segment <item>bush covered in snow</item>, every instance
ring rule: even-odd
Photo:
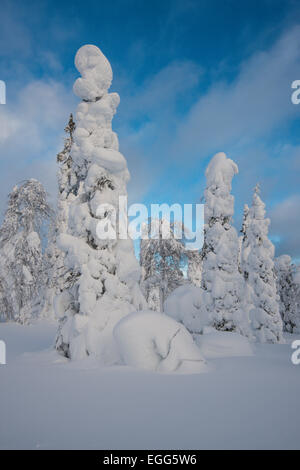
[[[203,290],[190,284],[186,284],[179,287],[171,293],[165,302],[164,307],[165,313],[184,325],[190,333],[202,333],[204,327],[209,324],[209,318],[205,310],[201,308],[203,300]]]
[[[163,314],[151,311],[144,311],[131,314],[122,319],[114,329],[114,335],[121,355],[125,364],[134,367],[161,372],[198,373],[206,371],[207,367],[204,359],[201,354],[192,337],[185,328],[185,327],[174,320]]]

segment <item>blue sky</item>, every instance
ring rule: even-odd
[[[236,199],[235,224],[240,227],[243,203],[251,203],[252,188],[259,180],[272,224],[271,234],[276,246],[276,254],[288,253],[300,260],[300,177],[300,107],[291,103],[291,82],[300,78],[300,1],[272,0],[247,1],[227,0],[165,0],[57,1],[0,0],[0,78],[7,83],[7,104],[0,107],[0,211],[4,211],[6,195],[14,184],[28,177],[36,177],[45,184],[53,200],[56,192],[55,155],[62,148],[63,128],[70,112],[76,109],[77,98],[72,94],[72,85],[78,74],[73,64],[75,51],[86,42],[98,45],[111,63],[114,73],[112,89],[120,94],[121,102],[113,125],[119,136],[121,150],[127,158],[131,176],[129,194],[131,202],[182,203],[200,202],[205,186],[204,170],[209,160],[216,151],[224,151],[238,163],[240,173],[235,178],[233,190]]]

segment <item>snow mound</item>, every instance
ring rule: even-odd
[[[253,350],[247,338],[237,333],[217,331],[212,328],[206,328],[203,335],[197,335],[196,342],[201,352],[206,358],[210,359],[226,357],[251,356],[253,355]]]
[[[111,65],[99,48],[93,45],[83,45],[77,52],[75,59],[75,66],[82,76],[76,80],[73,89],[74,93],[82,99],[88,101],[94,101],[102,97],[107,91],[110,88],[113,76]]]
[[[205,372],[207,368],[205,361],[202,356],[192,337],[185,328],[174,320],[163,314],[151,311],[142,311],[144,312],[133,313],[127,316],[118,323],[114,329],[114,335],[121,355],[125,364],[133,367],[160,372],[195,373]]]
[[[203,308],[201,312],[202,294],[202,289],[192,285],[183,285],[174,290],[165,301],[164,310],[166,314],[184,325],[190,333],[202,333],[203,329],[208,323],[208,317],[205,313]]]

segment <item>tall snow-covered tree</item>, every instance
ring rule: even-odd
[[[207,186],[205,192],[205,214],[204,243],[202,251],[203,262],[202,273],[203,301],[202,314],[208,317],[211,325],[217,329],[227,331],[236,331],[249,336],[249,320],[241,308],[241,300],[243,285],[243,280],[238,269],[238,259],[239,253],[237,232],[231,224],[234,211],[234,197],[230,194],[233,176],[238,173],[237,165],[223,153],[217,153],[210,162],[206,170]]]
[[[202,279],[202,257],[201,253],[197,250],[187,250],[186,253],[188,261],[188,269],[187,273],[188,279],[191,283],[197,287],[201,287]]]
[[[279,309],[283,323],[284,332],[293,333],[300,333],[300,289],[299,268],[291,263],[291,257],[287,255],[283,255],[275,259],[275,267],[277,290],[280,299],[279,302]]]
[[[74,84],[74,93],[82,99],[78,106],[76,116],[76,129],[73,135],[74,141],[71,147],[72,169],[76,177],[76,184],[72,188],[74,197],[69,206],[68,226],[67,233],[62,233],[58,238],[58,245],[65,253],[65,262],[72,275],[62,293],[55,298],[55,310],[61,319],[56,341],[56,348],[66,356],[72,359],[84,358],[93,354],[104,364],[111,364],[119,360],[118,354],[113,335],[113,328],[118,321],[130,312],[146,307],[146,302],[139,288],[140,268],[134,254],[132,241],[119,233],[119,198],[127,196],[126,185],[129,178],[129,174],[124,156],[119,152],[117,135],[112,131],[111,123],[119,102],[118,93],[108,93],[112,79],[112,69],[107,59],[96,46],[87,45],[80,48],[76,55],[75,64],[81,75]]]
[[[41,231],[44,221],[50,217],[51,210],[47,202],[46,193],[41,183],[36,180],[31,179],[19,186],[15,186],[9,196],[8,206],[0,232],[0,264],[1,308],[6,309],[2,314],[7,319],[25,323],[31,319],[37,313],[40,296],[45,284],[45,273],[43,256],[41,244]]]
[[[245,233],[243,240],[241,258],[241,266],[247,286],[249,292],[250,291],[248,302],[251,306],[250,313],[250,318],[254,335],[259,342],[267,342],[274,343],[282,341],[282,321],[280,316],[274,269],[274,247],[268,237],[268,231],[270,220],[265,218],[265,205],[262,201],[259,195],[259,186],[257,185],[254,192],[252,205],[249,211]]]
[[[140,248],[140,261],[143,271],[143,280],[142,284],[148,303],[153,310],[157,310],[163,312],[164,303],[168,295],[177,287],[183,283],[183,276],[182,269],[185,254],[185,250],[183,238],[177,238],[176,224],[172,223],[163,218],[161,219],[152,219],[144,227],[144,238],[141,239]]]
[[[62,233],[66,233],[68,225],[68,213],[69,205],[75,196],[73,193],[76,187],[77,179],[72,163],[71,150],[73,142],[73,136],[76,126],[71,113],[65,130],[66,136],[63,150],[57,156],[57,162],[59,166],[58,171],[58,192],[56,216],[50,227],[49,234],[48,245],[45,254],[45,260],[47,267],[47,286],[45,300],[43,307],[42,315],[48,317],[52,317],[54,313],[53,301],[55,296],[64,290],[64,286],[68,284],[68,280],[73,274],[65,267],[65,253],[57,246],[57,238]]]

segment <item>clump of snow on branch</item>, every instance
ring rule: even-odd
[[[77,69],[81,75],[76,81],[73,88],[75,94],[83,100],[88,101],[95,101],[103,97],[107,92],[111,85],[113,75],[110,63],[98,47],[91,45],[85,45],[78,50],[75,59],[75,64]]]
[[[192,337],[185,328],[174,320],[163,314],[151,311],[145,311],[138,313],[134,313],[126,317],[118,323],[114,330],[114,335],[125,364],[133,367],[160,372],[195,373],[205,372],[207,368],[205,361],[198,348],[194,342]]]

